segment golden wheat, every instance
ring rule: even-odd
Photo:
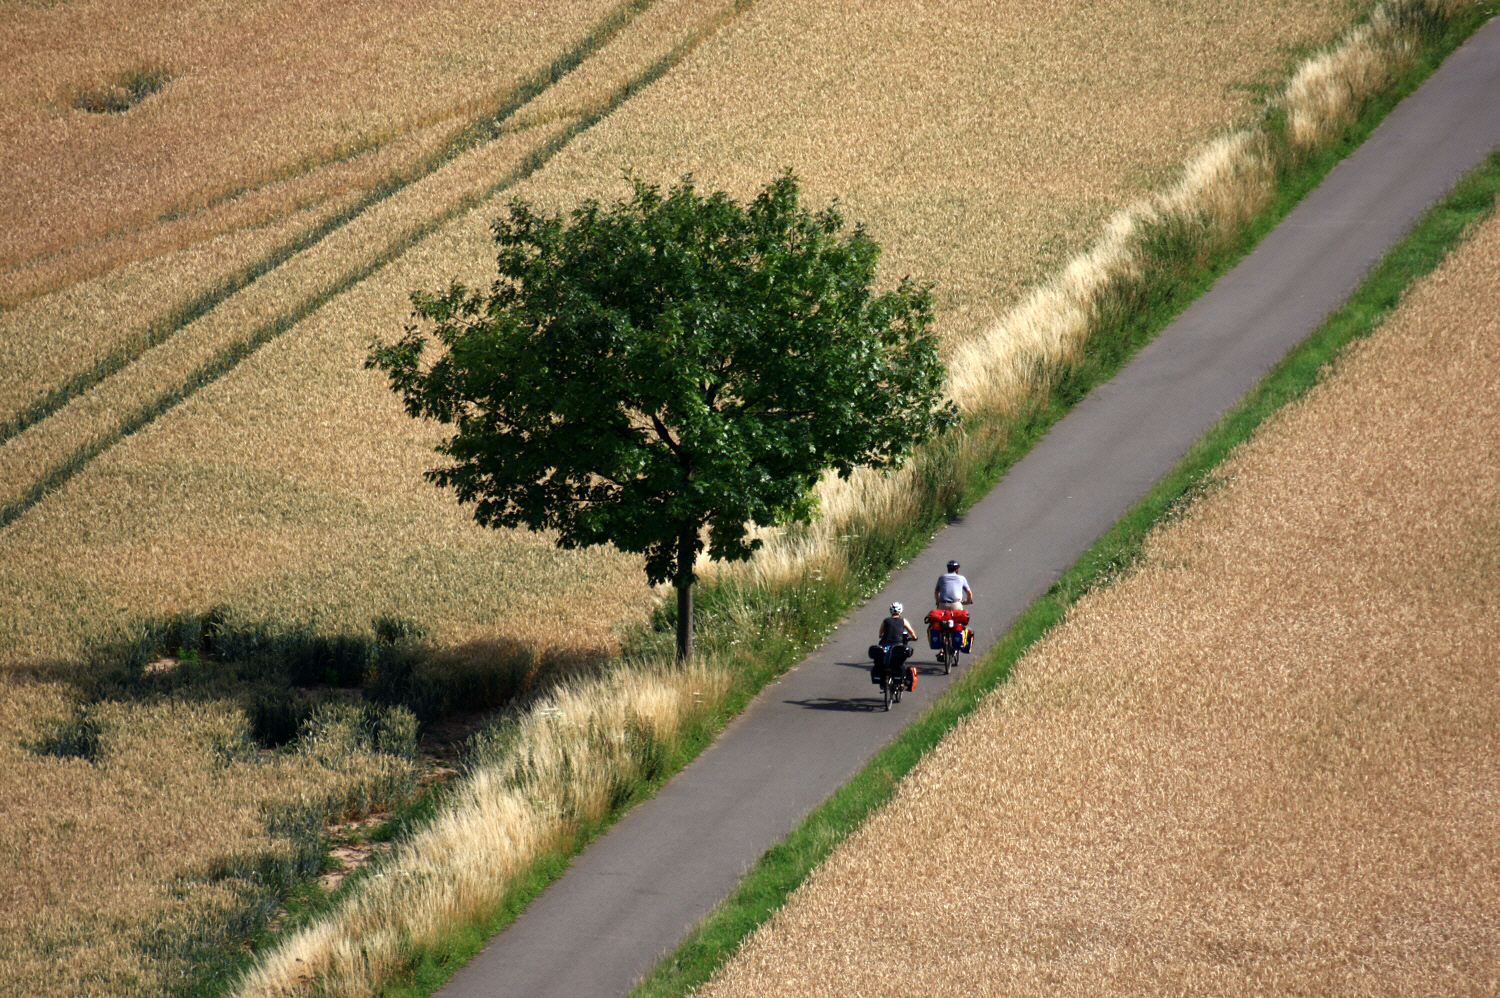
[[[1012,679],[912,772],[893,802],[844,843],[701,994],[738,995],[1317,993],[1441,995],[1494,993],[1500,955],[1500,697],[1495,649],[1500,646],[1500,408],[1493,387],[1500,378],[1500,217],[1411,292],[1379,333],[1346,353],[1333,376],[1267,425],[1217,472],[1227,484],[1149,538],[1142,567],[1124,581],[1081,600],[1066,622],[1016,665]]]
[[[201,913],[236,906],[235,883],[201,876],[212,860],[280,848],[264,831],[261,807],[279,802],[314,801],[408,763],[389,756],[341,750],[321,760],[309,754],[262,756],[247,748],[244,717],[215,704],[99,705],[88,709],[102,731],[99,761],[34,754],[24,748],[73,711],[60,687],[0,677],[0,855],[6,868],[5,891],[0,893],[0,995],[116,995],[129,993],[133,982],[146,989],[161,987],[165,974],[183,974],[182,958],[145,957],[156,933],[185,930]]]
[[[457,0],[439,5],[334,6],[305,3],[271,7],[249,4],[85,4],[9,9],[3,59],[13,70],[0,94],[6,141],[0,144],[0,171],[8,189],[0,201],[0,262],[8,268],[129,231],[156,228],[164,216],[200,210],[246,189],[254,189],[463,117],[503,93],[580,37],[615,6],[607,0],[571,0],[566,4],[482,6]],[[172,75],[164,90],[123,114],[90,114],[71,107],[71,95],[136,67],[164,68]],[[332,178],[318,197],[327,196],[349,178]]]
[[[757,4],[665,79],[582,137],[516,192],[543,205],[569,208],[586,195],[608,200],[622,193],[617,171],[627,166],[644,180],[666,184],[691,171],[703,186],[744,198],[788,165],[796,170],[811,201],[840,200],[849,219],[862,221],[884,248],[884,270],[938,282],[944,330],[961,332],[987,323],[1082,245],[1099,221],[1133,200],[1199,144],[1246,115],[1247,100],[1234,86],[1280,68],[1282,47],[1332,33],[1343,23],[1344,3],[1273,3],[1246,0],[1228,5],[974,3],[923,8],[897,3],[863,4],[856,10],[804,2]]]
[[[56,413],[7,442],[0,454],[0,502],[12,501],[24,487],[72,451],[116,430],[126,417],[168,391],[257,328],[270,324],[294,304],[330,294],[365,262],[398,251],[411,232],[442,218],[454,201],[491,182],[494,166],[511,164],[536,147],[548,134],[541,130],[507,137],[465,156],[368,211],[237,294]]]
[[[399,937],[405,931],[425,939],[447,916],[458,922],[497,903],[503,884],[483,900],[447,894],[443,886],[469,869],[492,866],[511,871],[519,858],[491,859],[491,832],[465,832],[474,838],[473,852],[444,861],[457,864],[457,869],[432,878],[436,882],[424,891],[403,893],[398,904],[390,893],[383,893],[340,914],[331,923],[313,928],[269,958],[246,986],[244,994],[300,994],[325,985],[334,993],[356,994],[369,989],[402,955]],[[847,522],[847,513],[878,507],[886,515],[899,519],[902,488],[877,475],[857,476],[850,488],[825,493],[826,524]],[[555,838],[549,818],[558,796],[546,795],[516,804],[509,816],[517,839],[532,845],[544,845]],[[1215,188],[1203,182],[1203,176],[1233,176],[1245,167],[1234,161],[1232,140],[1189,169],[1185,185],[1213,197],[1235,197],[1231,184]],[[554,759],[544,770],[551,773],[566,768],[569,753],[590,742],[587,736],[550,748],[531,751],[502,764],[499,769],[484,767],[474,778],[488,788],[501,772]],[[787,571],[806,570],[806,553],[783,543],[758,560],[762,571],[770,558],[781,558]],[[420,919],[403,917],[399,925],[371,914],[380,909],[421,913]],[[550,168],[521,190],[533,196],[547,183],[556,184]],[[639,128],[628,112],[619,116],[617,128]],[[377,939],[375,947],[363,951],[354,944],[357,939]],[[675,79],[658,84],[655,94],[673,90]],[[594,786],[607,777],[602,771],[583,785]],[[593,689],[607,694],[609,680],[601,680]],[[828,549],[813,543],[814,555],[826,555]],[[530,737],[516,740],[519,745],[531,745]],[[578,725],[576,731],[593,730],[587,725]],[[307,967],[321,968],[315,973],[304,972]],[[1226,213],[1226,229],[1234,222]],[[558,207],[567,200],[558,194]],[[332,984],[322,985],[325,973]],[[576,788],[561,796],[583,792]],[[477,806],[465,809],[481,813]],[[538,712],[545,717],[549,707]]]
[[[313,616],[327,624],[358,627],[391,608],[416,619],[438,619],[444,640],[482,645],[499,629],[503,638],[607,650],[621,621],[637,620],[654,599],[634,561],[609,552],[555,553],[547,538],[480,531],[418,481],[436,436],[408,422],[374,376],[358,370],[367,341],[390,333],[406,308],[405,293],[438,268],[477,283],[485,280],[489,209],[466,214],[287,336],[291,349],[278,348],[274,362],[256,358],[204,394],[238,415],[166,430],[188,460],[175,474],[164,469],[182,459],[157,450],[164,466],[127,474],[138,487],[84,475],[111,497],[120,531],[95,532],[53,565],[26,555],[46,545],[30,527],[15,530],[16,554],[4,567],[23,574],[0,645],[11,656],[76,652],[81,640],[145,614],[229,601],[251,616]],[[405,233],[429,224],[494,184],[555,134],[555,127],[522,130],[463,155],[262,279],[54,416],[24,432],[0,450],[0,491],[11,496],[78,447],[113,431],[124,416],[153,399],[250,329],[272,320],[291,301],[306,300],[368,259],[400,246]],[[697,7],[695,21],[667,3],[679,31],[646,44],[638,31],[626,31],[603,50],[607,64],[566,79],[558,92],[587,112],[719,9]],[[319,558],[291,523],[258,510],[296,469],[293,453],[307,448],[311,436],[341,456],[309,451],[301,479],[316,497],[298,501],[316,511],[318,545],[331,553]],[[277,423],[288,434],[260,445],[252,462],[229,454],[265,429],[246,424],[243,379],[272,386],[267,401],[296,413]],[[393,468],[383,453],[393,446],[409,450],[397,493],[417,500],[419,509],[390,507]],[[589,608],[565,629],[551,621],[562,592]],[[425,548],[437,561],[412,574],[414,546]],[[345,390],[362,397],[352,412],[329,404]],[[263,362],[298,368],[297,373],[258,373]],[[158,541],[173,535],[198,538],[188,549]],[[40,592],[67,594],[49,611]],[[121,534],[146,538],[144,550],[120,539]],[[371,521],[370,509],[383,507],[390,522]],[[159,492],[192,498],[161,504]],[[97,501],[85,498],[75,509],[97,511]],[[329,427],[332,415],[342,436],[310,427]],[[66,515],[56,526],[77,536]],[[301,422],[309,404],[319,419]],[[343,522],[345,533],[330,533],[332,522]],[[263,477],[251,469],[264,460]]]
[[[478,203],[579,116],[597,112],[612,93],[671,48],[672,44],[719,14],[718,8],[696,5],[687,13],[680,3],[660,3],[603,48],[594,59],[551,90],[541,116],[547,127],[528,125],[463,154],[294,257],[56,415],[19,436],[0,453],[0,503],[14,498],[35,478],[76,449],[113,431],[123,417],[179,383],[186,375],[255,328],[271,322],[299,302],[311,300],[362,270],[367,261],[397,254],[412,238],[468,205]],[[0,408],[9,396],[14,407],[70,374],[91,354],[110,344],[107,332],[101,336],[99,311],[84,311],[75,288],[68,291],[66,308],[28,306],[25,323],[10,323],[5,332],[16,336],[4,349],[18,361],[8,384],[0,385]],[[151,300],[120,294],[115,286],[107,319],[121,335],[144,323],[153,306]],[[482,258],[488,248],[471,240],[474,261]],[[168,297],[174,303],[185,299],[193,284]],[[35,362],[39,352],[48,363]]]
[[[635,561],[610,552],[556,553],[545,538],[482,531],[417,478],[435,433],[410,426],[376,378],[357,369],[368,336],[389,334],[405,311],[404,290],[456,277],[485,281],[489,208],[458,219],[128,442],[6,530],[0,646],[16,659],[67,654],[92,633],[143,615],[231,603],[245,619],[314,619],[327,625],[363,627],[374,613],[393,612],[432,624],[445,644],[513,639],[608,648],[618,623],[639,619],[652,601]],[[614,113],[520,191],[561,208],[590,192],[612,197],[620,165],[662,181],[685,162],[715,186],[733,173],[745,193],[781,167],[788,151],[817,149],[818,174],[794,161],[816,198],[843,180],[859,180],[845,208],[889,244],[888,269],[944,278],[942,267],[980,272],[943,303],[942,327],[955,340],[1018,298],[1019,290],[1079,244],[1088,230],[1193,143],[1232,122],[1246,101],[1187,72],[1176,78],[1194,108],[1139,142],[1112,132],[1098,147],[1112,152],[1075,161],[1078,183],[1066,191],[1064,167],[1107,102],[1072,117],[1062,98],[1082,100],[1122,63],[1100,59],[1077,10],[1041,14],[1018,3],[1001,12],[1025,41],[998,53],[973,27],[978,18],[955,16],[948,38],[924,15],[871,9],[846,26],[838,17],[795,5],[755,11],[709,42],[685,66]],[[650,712],[626,695],[657,690],[650,682],[629,682],[624,694],[607,678],[569,690],[587,709],[545,704],[524,725],[573,716],[554,751],[533,727],[521,738],[537,788],[571,767],[589,774],[580,784],[506,798],[506,760],[476,774],[472,803],[454,812],[446,844],[413,853],[415,874],[387,885],[290,945],[339,989],[354,993],[402,957],[398,933],[377,918],[394,897],[415,938],[432,938],[467,912],[494,910],[510,873],[566,829],[559,802],[592,808],[629,758],[594,752],[590,732],[613,731],[619,717]],[[618,68],[579,72],[576,96],[560,88],[519,123],[563,127],[640,65],[694,33],[679,26],[676,36],[623,32]],[[1343,10],[1307,4],[1259,37],[1258,6],[1248,5],[1229,29],[1240,80],[1277,65],[1276,43],[1329,30]],[[1215,12],[1189,13],[1173,35],[1122,27],[1123,7],[1102,12],[1118,39],[1147,46],[1140,65],[1201,59],[1222,68],[1226,53],[1194,37],[1214,27]],[[1043,117],[1016,109],[1038,93],[994,78],[1006,56],[1040,55],[1061,79],[1055,112],[1069,126],[1049,133]],[[864,475],[853,490],[826,494],[827,524],[836,530],[844,510],[880,508],[901,517],[901,483]],[[1011,121],[1028,124],[1024,166],[1055,169],[1034,182],[1043,195],[1006,201],[1033,177],[1002,172]],[[458,184],[417,210],[418,190],[390,209],[401,219],[435,218],[467,188]],[[652,695],[670,705],[717,697],[711,674],[685,688],[672,681]],[[255,987],[294,987],[294,958],[275,955]],[[389,242],[373,234],[325,257],[342,267]],[[903,69],[901,31],[916,30],[935,47]],[[481,180],[509,167],[498,145],[470,158]],[[797,123],[817,104],[830,144]],[[839,50],[863,53],[849,73],[828,55]],[[633,134],[657,149],[618,159]],[[947,200],[982,178],[984,189],[974,202]],[[574,607],[564,636],[555,622],[559,604]],[[776,44],[799,56],[771,70]],[[1031,237],[1056,224],[1060,237],[1046,244]],[[809,556],[783,546],[767,554],[789,560]],[[839,104],[858,85],[878,95]],[[947,189],[943,165],[966,164]],[[754,85],[790,98],[780,106]],[[502,876],[460,878],[463,869]]]
[[[506,748],[456,786],[442,817],[399,849],[382,874],[335,914],[295,935],[262,960],[235,993],[242,998],[311,994],[351,997],[370,994],[411,956],[412,948],[439,943],[454,924],[478,922],[495,913],[509,886],[538,854],[561,845],[583,821],[598,819],[608,807],[610,791],[639,768],[641,732],[668,739],[688,719],[722,698],[728,684],[724,672],[700,665],[687,669],[623,670],[597,681],[560,688],[533,706],[510,733]]]
[[[1075,360],[1083,350],[1102,295],[1114,281],[1139,277],[1143,233],[1151,226],[1175,219],[1190,225],[1202,253],[1228,241],[1270,199],[1275,170],[1264,133],[1253,127],[1223,134],[1199,147],[1174,182],[1114,213],[1095,243],[1075,255],[993,324],[949,339],[949,395],[969,412],[1004,416],[1024,409],[1048,390],[1042,372]],[[1462,5],[1453,1],[1425,4],[1419,1],[1381,5],[1367,24],[1354,28],[1328,48],[1303,62],[1276,101],[1286,114],[1299,143],[1310,147],[1328,142],[1348,124],[1361,101],[1402,64],[1412,48],[1411,33],[1399,13],[1426,8],[1449,10]],[[911,517],[911,468],[892,475],[858,474],[847,483],[829,477],[818,488],[827,517],[810,531],[786,538],[771,530],[762,536],[768,545],[748,571],[757,576],[782,579],[803,558],[826,563],[839,557],[836,539],[869,514],[871,523]]]
[[[317,212],[296,213],[260,228],[242,229],[209,239],[187,248],[124,265],[94,280],[76,282],[59,291],[0,312],[0,419],[8,418],[48,391],[54,390],[102,356],[121,346],[151,323],[165,320],[176,308],[212,290],[227,275],[282,245],[315,222]]]

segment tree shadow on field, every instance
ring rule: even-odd
[[[458,645],[432,650],[421,670],[444,692],[444,713],[497,709],[543,696],[567,682],[599,675],[613,659],[612,649],[595,646],[551,645],[544,648],[509,637],[497,637],[472,640]]]
[[[433,641],[419,623],[387,615],[375,618],[368,630],[319,628],[305,623],[232,619],[225,609],[214,609],[202,614],[185,613],[140,621],[94,642],[79,660],[6,665],[4,674],[67,683],[79,703],[165,699],[230,701],[245,711],[252,738],[263,747],[276,747],[294,740],[310,717],[326,702],[363,703],[374,709],[402,707],[412,711],[424,729],[441,720],[457,721],[457,730],[477,728],[492,715],[544,695],[564,683],[599,674],[611,663],[615,650],[591,644],[541,646],[500,635],[446,645]]]

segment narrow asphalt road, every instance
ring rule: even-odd
[[[1248,256],[1119,373],[1076,407],[964,519],[951,525],[877,597],[850,614],[828,642],[759,696],[716,742],[663,789],[624,817],[438,993],[448,998],[615,998],[628,992],[638,978],[731,888],[748,866],[851,775],[948,684],[924,650],[913,661],[925,672],[914,695],[884,714],[868,678],[865,652],[891,599],[924,609],[945,560],[959,557],[975,591],[976,653],[994,639],[1104,531],[1147,492],[1203,432],[1346,298],[1374,262],[1458,177],[1500,144],[1500,19],[1495,19],[1457,52]]]

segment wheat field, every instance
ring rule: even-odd
[[[1091,240],[1103,220],[1170,176],[1195,147],[1245,118],[1253,103],[1242,85],[1283,71],[1290,47],[1324,39],[1345,25],[1350,6],[1339,2],[1097,3],[967,2],[928,7],[888,1],[836,8],[806,0],[756,4],[663,80],[570,146],[515,193],[542,206],[568,208],[587,195],[607,201],[623,194],[617,171],[625,165],[644,180],[665,184],[691,172],[701,186],[745,198],[786,167],[795,169],[811,202],[835,200],[882,245],[884,273],[937,282],[941,330],[961,337],[999,317],[1030,287]]]
[[[466,125],[465,116],[537,69],[615,6],[607,0],[575,0],[538,7],[522,3],[478,4],[457,0],[435,4],[210,4],[180,0],[172,3],[71,3],[63,5],[7,5],[3,62],[13,68],[0,91],[5,140],[1,143],[0,260],[11,300],[22,297],[38,272],[52,273],[49,258],[72,257],[67,279],[106,270],[137,254],[192,241],[367,185],[400,158],[420,153],[398,144],[431,145],[442,125]],[[165,87],[124,114],[88,114],[73,107],[77,95],[141,67],[160,67],[170,75]],[[266,188],[294,178],[301,182],[258,197]],[[233,213],[211,210],[237,198]]]
[[[328,813],[330,794],[343,798],[366,783],[409,789],[417,771],[407,759],[347,746],[271,756],[251,748],[242,713],[216,704],[103,704],[88,708],[103,743],[97,760],[32,753],[26,748],[75,711],[62,686],[0,677],[0,859],[6,870],[0,898],[0,996],[162,994],[192,971],[191,954],[173,945],[178,937],[191,938],[207,917],[244,905],[237,873],[212,875],[215,864],[229,872],[237,869],[230,857],[287,852],[289,845],[266,832],[265,808],[300,802],[313,807],[316,820],[338,820],[342,812]]]
[[[473,852],[456,837],[434,852],[424,845],[411,859],[414,871],[431,862],[452,872],[424,880],[425,888],[403,893],[398,904],[385,891],[354,901],[266,956],[241,990],[246,995],[323,993],[361,994],[410,958],[410,948],[442,937],[443,921],[462,922],[500,904],[508,889],[507,879],[523,860],[512,847],[522,840],[539,849],[560,832],[558,799],[592,799],[614,780],[610,773],[572,762],[572,752],[592,760],[595,733],[616,724],[620,710],[651,712],[660,698],[655,681],[631,683],[617,693],[614,678],[604,677],[569,688],[567,709],[545,705],[523,722],[548,727],[551,718],[569,718],[571,733],[554,749],[523,755],[528,779],[548,786],[559,771],[593,772],[593,776],[572,781],[566,793],[523,802],[512,796],[505,778],[517,761],[504,756],[477,769],[451,816],[454,829],[475,822],[487,827],[502,814],[513,830],[512,839],[497,841],[487,834],[473,836]],[[1255,185],[1263,180],[1261,168],[1238,170],[1232,156],[1239,145],[1215,143],[1189,165],[1184,179],[1143,212],[1198,212],[1200,205],[1237,200],[1236,186],[1244,183],[1246,171]],[[1308,62],[1292,81],[1301,101],[1315,100],[1324,90],[1300,85],[1308,71],[1317,72],[1321,87],[1348,89],[1349,79],[1326,68],[1359,63],[1372,50],[1391,67],[1405,42],[1387,23],[1355,31],[1331,51]],[[876,503],[889,503],[894,479],[875,483],[860,480],[842,494],[846,503],[852,494]],[[1337,135],[1338,114],[1312,114],[1323,136]],[[500,871],[480,888],[466,873],[478,865]],[[1088,286],[1069,288],[1071,308],[1087,308]],[[1237,208],[1218,215],[1227,229],[1242,217]],[[1129,267],[1129,244],[1113,249],[1120,266]],[[552,746],[550,729],[535,736],[538,745]],[[635,764],[633,755],[612,764],[626,769]],[[788,556],[784,545],[774,554]]]
[[[386,611],[434,623],[446,644],[482,644],[499,639],[557,643],[553,609],[564,592],[591,608],[567,633],[584,655],[610,648],[620,622],[639,619],[654,600],[635,562],[607,552],[557,553],[547,537],[480,531],[419,480],[436,437],[406,420],[377,379],[359,369],[370,336],[400,328],[409,289],[422,285],[440,260],[479,281],[488,252],[487,211],[463,211],[569,123],[594,110],[645,66],[722,16],[722,7],[660,3],[619,33],[587,64],[548,93],[547,122],[531,121],[458,158],[281,266],[89,392],[7,441],[0,453],[0,501],[15,498],[52,466],[110,434],[128,413],[144,408],[224,350],[283,316],[290,300],[331,299],[325,310],[294,328],[284,341],[203,394],[219,400],[205,412],[196,398],[151,429],[170,437],[166,452],[152,446],[148,462],[176,452],[189,460],[175,473],[135,466],[127,454],[142,442],[134,438],[92,467],[77,501],[57,502],[10,528],[17,555],[6,566],[32,575],[16,585],[0,644],[12,657],[76,654],[81,643],[148,615],[232,602],[246,619],[287,618],[358,630]],[[300,473],[306,494],[292,503],[315,521],[326,556],[294,529],[274,494]],[[35,571],[51,560],[31,538],[59,527],[79,541],[39,588]],[[247,411],[245,378],[274,415]],[[396,261],[373,279],[356,280],[371,259]],[[133,487],[109,469],[124,459]],[[327,527],[340,519],[353,531],[330,537]],[[99,583],[105,592],[76,587],[87,579]],[[52,509],[71,523],[48,522]],[[153,558],[174,549],[181,557]],[[247,591],[247,576],[262,583]]]
[[[1011,679],[914,769],[891,802],[837,850],[699,995],[958,995],[1307,994],[1494,995],[1500,983],[1500,562],[1500,219],[1494,218],[1408,296],[1376,335],[1348,350],[1322,385],[1269,422],[1217,471],[1219,488],[1149,538],[1141,565],[1123,581],[1088,596],[1014,668]]]
[[[941,17],[886,4],[836,14],[806,3],[704,4],[662,0],[639,9],[579,66],[517,111],[498,135],[359,214],[48,417],[0,443],[0,505],[69,455],[98,443],[218,353],[283,320],[289,325],[230,371],[111,446],[0,532],[0,664],[73,657],[142,618],[228,606],[226,622],[302,622],[323,630],[362,629],[381,613],[420,621],[441,646],[479,658],[517,642],[589,656],[605,653],[656,604],[637,560],[609,550],[558,552],[546,536],[483,530],[421,478],[436,433],[407,419],[377,376],[360,369],[369,338],[398,332],[411,288],[488,279],[488,221],[514,193],[558,209],[623,192],[620,169],[663,183],[690,169],[702,183],[743,194],[791,164],[814,202],[835,196],[887,246],[885,273],[944,281],[940,326],[953,348],[980,341],[1041,276],[1091,242],[1102,221],[1172,176],[1187,153],[1260,112],[1242,83],[1283,73],[1291,45],[1330,38],[1351,16],[1344,2],[1193,4],[972,5]],[[514,758],[499,758],[465,787],[435,842],[408,856],[424,888],[362,900],[267,956],[247,994],[314,986],[294,961],[315,964],[322,983],[354,994],[404,959],[404,943],[379,920],[398,901],[408,938],[440,937],[445,926],[500,903],[508,876],[590,813],[637,760],[611,732],[670,728],[714,700],[726,679],[709,673],[625,683],[610,677],[566,687],[524,719],[537,795],[514,791]],[[10,410],[236,269],[318,225],[394,164],[432,149],[456,123],[412,112],[385,150],[341,146],[307,178],[245,172],[257,193],[202,202],[193,227],[68,236],[92,254],[37,256],[15,307],[2,314],[0,404]],[[574,39],[617,8],[579,4],[515,27],[513,80],[554,55],[537,38]],[[836,497],[844,506],[889,503],[900,481],[880,479]],[[481,879],[450,876],[476,856],[484,849]],[[236,801],[294,792],[260,785]],[[360,51],[385,52],[377,24]],[[45,715],[53,692],[25,701]],[[349,183],[317,186],[341,169]],[[170,95],[175,82],[128,114]]]
[[[854,20],[803,4],[758,5],[734,18],[730,9],[665,3],[647,9],[589,60],[516,116],[516,131],[412,186],[264,278],[0,449],[0,502],[14,499],[244,334],[284,315],[287,301],[330,299],[225,377],[101,456],[5,531],[13,555],[0,564],[0,656],[66,655],[142,616],[229,604],[247,618],[316,618],[330,627],[359,627],[388,611],[421,620],[448,642],[545,639],[532,622],[561,594],[592,608],[575,633],[582,649],[608,649],[616,627],[641,618],[654,599],[629,559],[608,552],[554,553],[545,538],[478,532],[413,477],[429,463],[430,430],[408,425],[375,377],[357,370],[368,339],[398,330],[408,290],[460,278],[484,281],[493,200],[444,221],[448,212],[665,53],[695,43],[678,67],[572,140],[541,170],[503,191],[558,208],[619,190],[623,165],[652,181],[695,170],[701,182],[741,193],[790,164],[798,169],[813,201],[836,196],[887,245],[886,270],[941,282],[944,328],[960,339],[1016,300],[1020,290],[1192,147],[1248,114],[1254,103],[1235,84],[1281,70],[1286,45],[1331,33],[1347,14],[1343,3],[1309,2],[1290,8],[1252,3],[1138,11],[1126,5],[1034,9],[1022,3],[953,12],[941,21],[891,5],[865,7]],[[38,336],[50,328],[45,299],[28,304]],[[371,257],[390,262],[349,284]],[[832,54],[848,48],[864,55],[849,64]]]

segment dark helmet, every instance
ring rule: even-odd
[[[949,572],[954,572],[960,567],[960,563],[956,560],[949,560],[946,567]]]

